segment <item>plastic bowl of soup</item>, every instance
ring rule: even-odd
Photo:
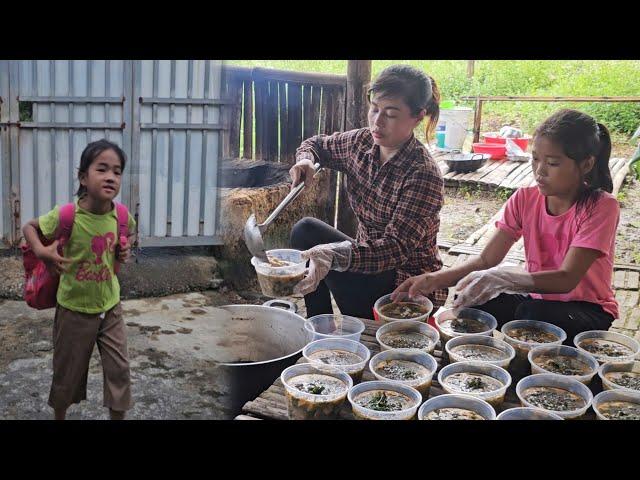
[[[512,364],[512,368],[517,371],[529,371],[528,353],[532,349],[540,345],[561,345],[567,337],[566,333],[561,328],[549,323],[537,320],[514,320],[504,324],[501,329],[501,332],[504,336],[504,341],[515,347],[516,355]]]
[[[304,326],[309,335],[310,341],[313,341],[328,338],[344,338],[359,342],[361,334],[365,329],[365,325],[360,319],[345,315],[323,314],[309,317],[305,322]]]
[[[420,408],[418,412],[418,420],[496,420],[496,415],[495,410],[490,404],[483,400],[469,395],[455,394],[442,394],[427,400]]]
[[[497,329],[497,320],[490,314],[481,310],[470,308],[462,308],[456,316],[453,309],[441,311],[435,318],[435,323],[438,330],[443,344],[444,345],[452,338],[465,335],[478,335],[491,336],[494,329]]]
[[[529,351],[528,358],[531,368],[532,374],[547,373],[568,376],[588,385],[596,374],[599,367],[597,360],[591,355],[581,351],[576,348],[564,345],[546,346],[542,345],[536,347]]]
[[[521,402],[522,406],[537,408],[552,412],[565,419],[582,417],[591,405],[593,398],[591,390],[584,384],[570,377],[552,374],[536,374],[525,377],[516,384],[516,393]]]
[[[434,351],[439,339],[438,331],[433,327],[423,322],[412,320],[399,320],[382,325],[376,332],[376,339],[381,346],[381,350],[402,349],[418,349],[430,354]]]
[[[420,295],[410,296],[405,292],[398,292],[395,302],[391,300],[391,294],[385,295],[379,298],[374,304],[374,317],[376,321],[382,321],[386,323],[401,320],[405,320],[426,321],[433,309],[433,304],[428,298]]]
[[[615,332],[600,330],[584,331],[574,337],[574,345],[580,350],[588,353],[595,357],[601,363],[611,362],[618,363],[627,363],[634,360],[637,356],[640,349],[640,343],[634,339],[626,335]]]
[[[423,399],[427,399],[432,381],[432,378],[436,371],[438,366],[434,357],[424,351],[415,349],[395,349],[383,351],[373,356],[369,362],[369,369],[377,380],[384,381],[393,381],[413,387],[421,393]]]
[[[622,363],[610,362],[602,364],[598,370],[598,374],[602,381],[603,390],[622,390],[640,393],[640,360],[634,362]]]
[[[470,395],[479,398],[496,407],[503,403],[506,392],[512,381],[510,374],[504,369],[493,364],[477,362],[456,362],[443,367],[438,374],[438,382],[445,392],[452,394],[461,394]]]
[[[496,419],[499,420],[563,420],[563,418],[556,414],[542,409],[526,407],[514,407],[506,410],[499,414]]]
[[[349,391],[347,398],[351,404],[354,417],[361,420],[410,420],[414,418],[417,410],[422,401],[422,396],[415,388],[392,381],[367,381],[352,387]]]
[[[592,404],[594,412],[599,420],[640,420],[640,393],[618,390],[608,390],[600,393],[595,396]]]
[[[354,384],[360,382],[365,368],[371,356],[371,352],[366,346],[359,342],[343,338],[327,338],[308,343],[302,350],[303,357],[310,363],[316,365],[330,365],[348,374],[352,379]]]
[[[295,286],[304,278],[306,266],[306,260],[301,257],[301,251],[292,249],[274,249],[266,252],[269,262],[264,262],[256,257],[252,257],[251,263],[255,268],[259,284],[263,294],[268,297],[277,298],[290,296],[294,294],[293,290]]]
[[[350,376],[337,368],[326,365],[322,366],[306,363],[291,365],[283,371],[280,378],[285,388],[288,415],[291,420],[317,420],[336,419],[350,389],[354,385]]]
[[[452,363],[464,361],[470,361],[488,363],[507,369],[515,356],[515,351],[513,347],[502,340],[490,336],[470,335],[465,335],[453,338],[446,343],[445,349]]]

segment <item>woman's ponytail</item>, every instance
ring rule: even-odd
[[[440,100],[441,98],[439,89],[433,77],[429,76],[431,84],[432,95],[425,107],[426,114],[429,118],[425,132],[425,137],[428,142],[434,132],[439,119],[440,109]]]

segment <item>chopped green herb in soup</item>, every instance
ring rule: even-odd
[[[400,393],[388,390],[371,390],[363,393],[357,396],[354,400],[357,404],[368,409],[376,411],[398,411],[406,409],[411,406],[411,399],[408,397]]]
[[[426,415],[426,420],[486,420],[482,416],[477,413],[467,409],[457,408],[439,408],[441,409],[436,409],[430,412]]]
[[[430,371],[422,365],[415,362],[404,360],[391,359],[379,362],[374,368],[375,372],[379,375],[391,380],[404,381],[418,380],[427,377],[430,373]]]
[[[338,349],[331,349],[327,350],[320,350],[309,355],[309,359],[318,362],[330,365],[338,365],[343,366],[361,363],[363,359],[355,353]]]
[[[385,305],[380,308],[380,313],[387,317],[397,319],[408,319],[418,317],[426,314],[430,311],[426,306],[415,303],[407,302],[399,302],[395,303],[390,303]]]
[[[564,375],[573,375],[580,376],[589,374],[592,370],[590,366],[574,357],[562,355],[541,355],[533,360],[536,365],[545,370],[552,373]]]
[[[336,418],[342,405],[347,397],[348,385],[336,378],[328,375],[318,374],[303,374],[292,378],[286,383],[294,389],[285,389],[288,415],[291,420],[315,420]],[[312,395],[311,397],[295,392],[297,391]]]
[[[460,345],[450,350],[454,355],[462,357],[466,360],[477,361],[499,361],[508,358],[508,354],[500,349],[485,345],[479,345],[470,344],[466,345]]]
[[[640,404],[621,401],[611,401],[601,404],[598,408],[602,416],[610,420],[640,420]]]
[[[455,318],[453,319],[447,319],[440,323],[440,328],[446,331],[458,333],[469,333],[471,334],[484,332],[488,330],[488,326],[480,320],[468,318]]]
[[[619,343],[614,341],[594,338],[588,338],[583,340],[579,344],[580,347],[588,352],[598,356],[615,357],[628,356],[633,354],[633,351],[628,347]]]
[[[476,373],[459,372],[449,375],[444,379],[444,383],[451,389],[464,393],[484,393],[498,390],[504,386],[500,381],[490,376]]]
[[[553,387],[530,387],[523,392],[523,397],[527,402],[536,407],[554,411],[566,411],[579,409],[586,405],[586,401],[580,396],[574,393],[564,389]]]
[[[615,384],[623,387],[635,390],[640,390],[640,373],[630,372],[609,372],[604,375],[606,379]]]
[[[392,348],[414,348],[423,349],[428,348],[434,343],[428,336],[418,332],[404,331],[392,331],[382,335],[381,338],[382,343]]]
[[[337,378],[328,375],[316,374],[304,374],[292,378],[288,382],[294,387],[302,392],[317,395],[333,395],[346,390],[347,385]]]
[[[520,328],[515,328],[508,331],[507,335],[513,339],[528,343],[546,343],[555,342],[559,340],[558,336],[538,328],[530,327],[524,327]]]

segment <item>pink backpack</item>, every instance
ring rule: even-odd
[[[33,308],[40,310],[55,307],[57,303],[57,293],[60,276],[51,274],[47,268],[45,263],[37,257],[29,245],[25,244],[21,247],[23,254],[23,263],[25,271],[24,292],[24,298],[27,304]],[[40,241],[46,246],[51,245],[55,240],[59,240],[58,252],[62,257],[64,245],[70,238],[75,215],[75,203],[68,203],[60,207],[59,214],[59,224],[53,239],[49,240],[40,235]],[[128,209],[124,204],[116,203],[119,245],[126,245],[128,234]],[[119,263],[116,259],[114,266],[115,274],[119,272]]]

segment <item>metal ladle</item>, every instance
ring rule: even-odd
[[[304,181],[300,181],[302,182],[289,192],[289,193],[262,224],[257,224],[255,214],[251,214],[246,223],[244,229],[244,238],[248,249],[252,255],[264,262],[268,261],[262,238],[262,234],[266,229],[287,205],[293,201],[302,191],[305,187]],[[314,163],[314,171],[315,169],[314,178],[317,173],[323,170],[318,163]]]

